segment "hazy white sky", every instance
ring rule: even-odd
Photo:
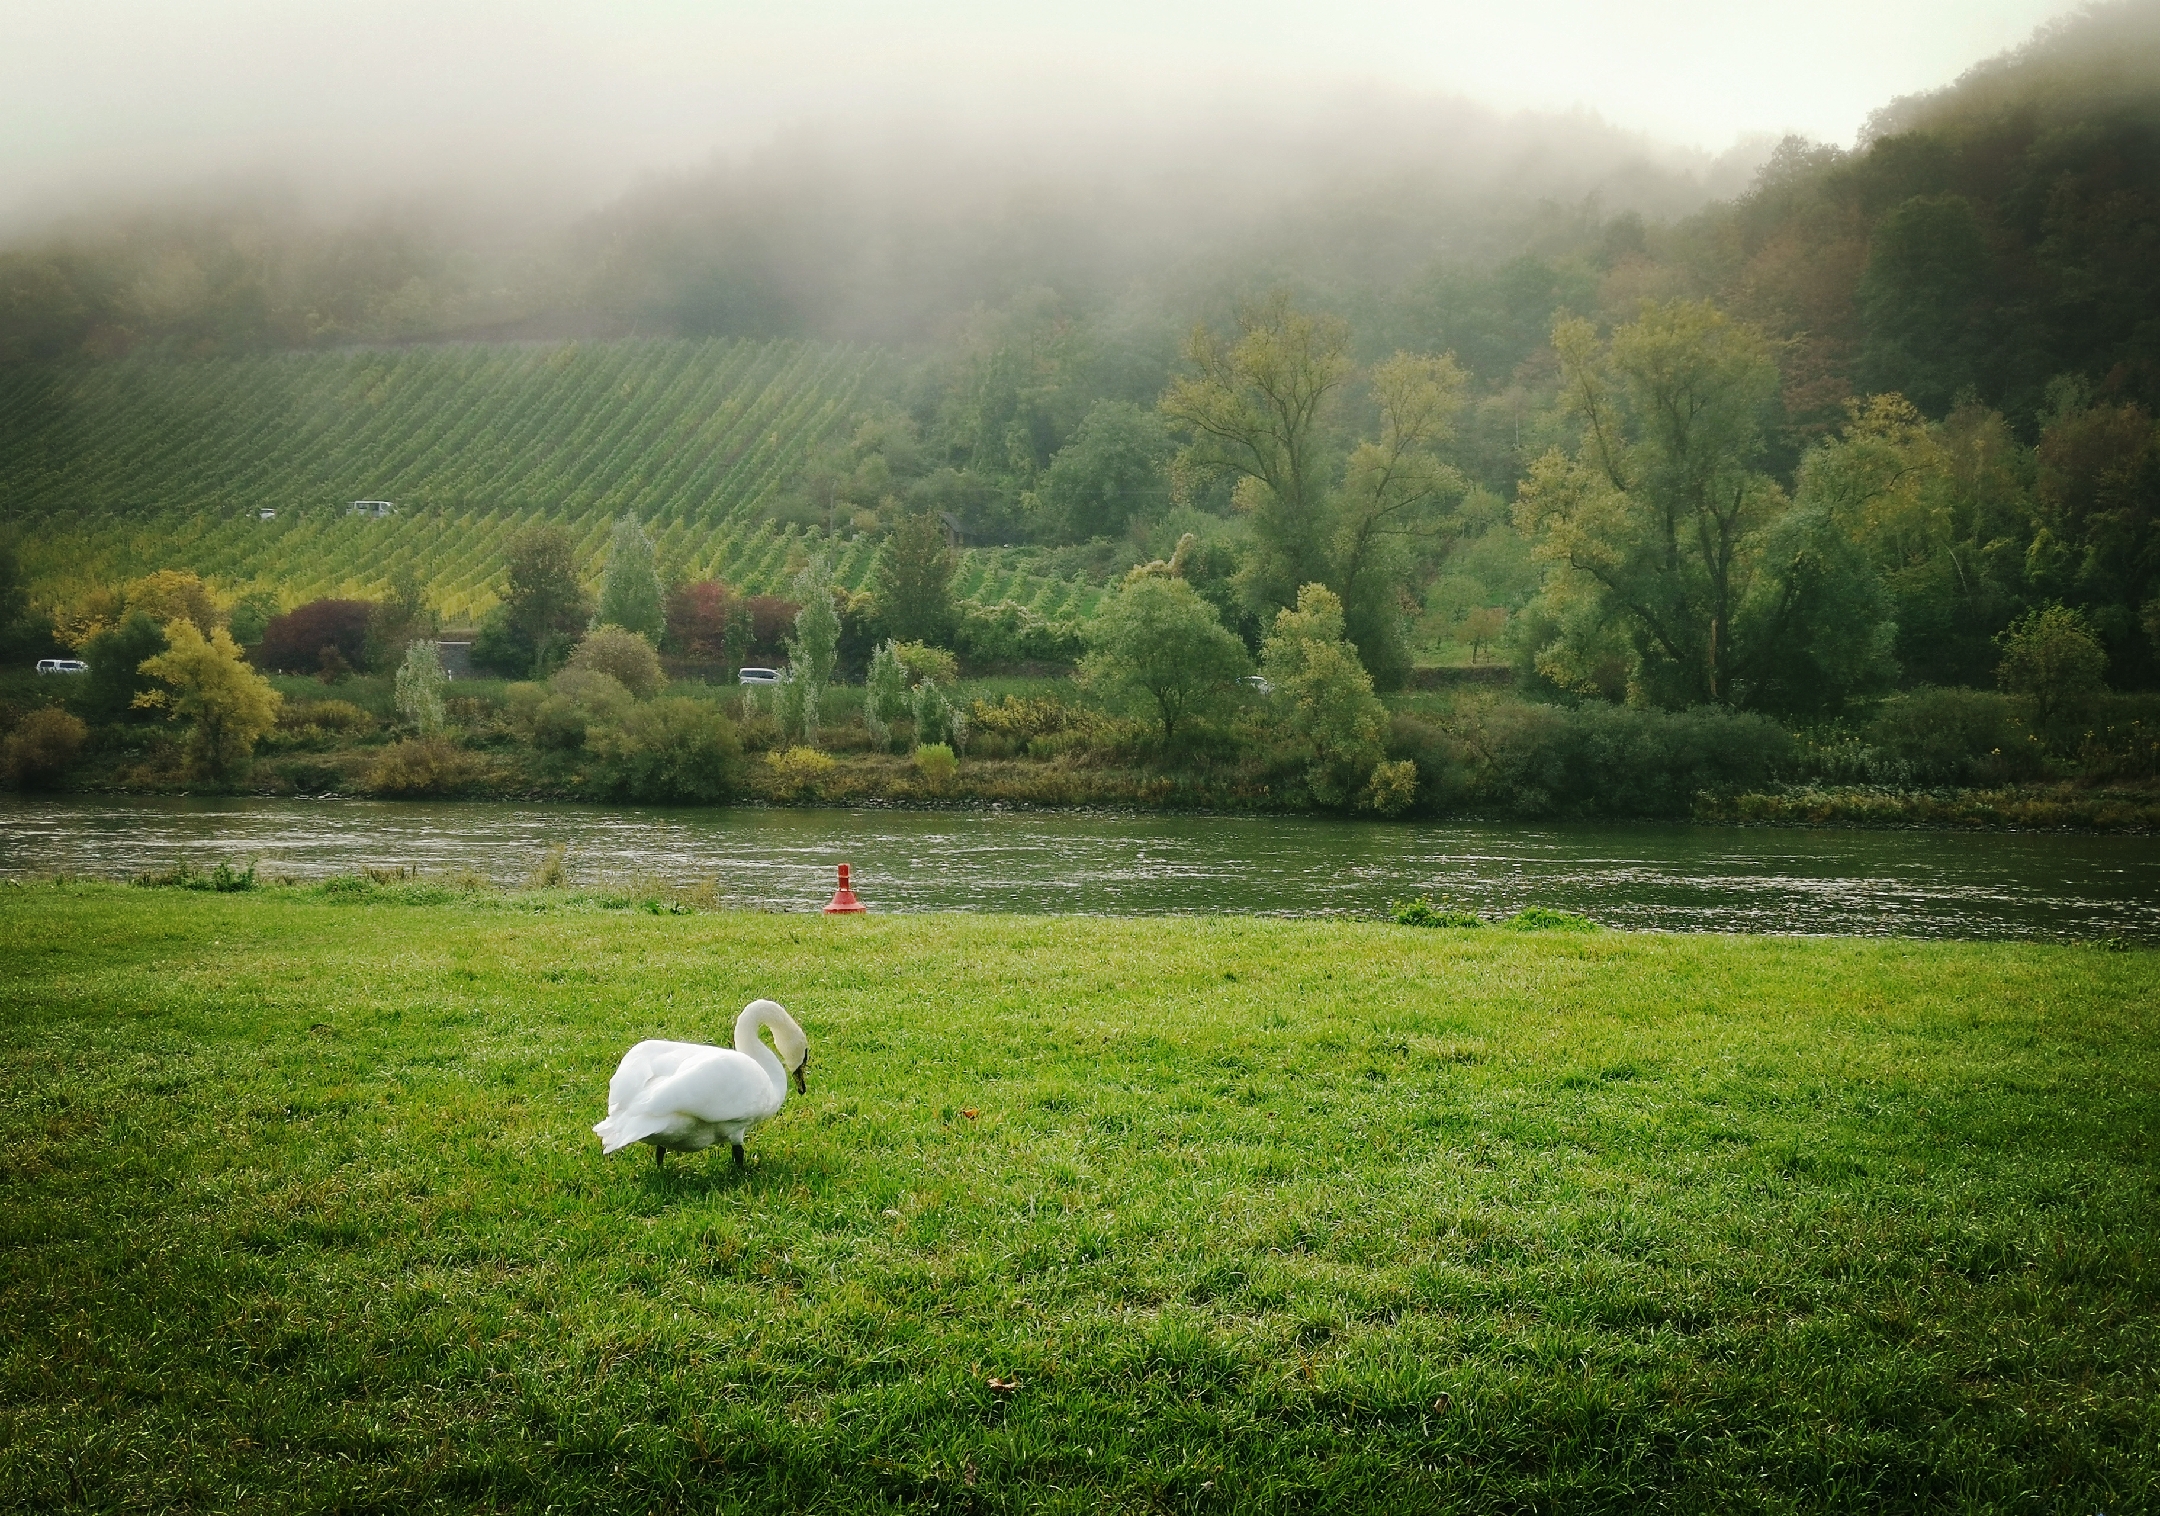
[[[1576,0],[916,0],[618,1],[517,0],[11,0],[0,4],[0,209],[121,187],[176,187],[268,169],[375,189],[484,172],[597,192],[804,124],[923,116],[1043,132],[1063,121],[1207,112],[1284,97],[1390,89],[1462,95],[1511,110],[1587,110],[1671,142],[1718,152],[1746,134],[1794,131],[1843,144],[1891,97],[1945,85],[1971,64],[2024,40],[2038,24],[2078,8],[2077,0]]]

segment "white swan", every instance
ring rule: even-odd
[[[625,1054],[609,1084],[608,1117],[592,1128],[602,1139],[604,1155],[643,1140],[654,1147],[656,1165],[663,1165],[668,1151],[697,1152],[726,1137],[738,1167],[745,1165],[744,1142],[749,1131],[782,1110],[791,1073],[798,1090],[806,1094],[807,1039],[799,1025],[774,1001],[762,998],[749,1004],[736,1019],[733,1050],[666,1040],[641,1041]],[[760,1023],[771,1029],[779,1057],[760,1038]]]

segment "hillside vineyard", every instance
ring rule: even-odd
[[[293,602],[325,596],[370,596],[409,565],[452,623],[474,621],[497,599],[508,538],[541,518],[566,526],[596,573],[614,520],[627,513],[647,523],[663,569],[682,581],[718,576],[750,593],[781,591],[803,538],[760,518],[761,509],[808,453],[841,429],[882,360],[875,350],[803,343],[711,340],[435,347],[192,359],[157,357],[0,373],[0,518],[19,532],[26,568],[41,581],[91,583],[164,567],[186,568],[228,585],[277,584]],[[1015,600],[1051,617],[1085,614],[1100,590],[1030,574],[1011,553],[970,552],[953,587],[963,600]],[[838,580],[853,589],[867,581],[876,547],[859,539],[836,544]],[[393,500],[395,515],[354,515],[352,500]]]

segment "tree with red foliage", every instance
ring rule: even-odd
[[[722,581],[704,581],[675,588],[668,596],[665,609],[666,628],[663,644],[668,652],[688,660],[721,664],[731,669],[740,665],[753,638],[753,618],[749,603]]]
[[[365,666],[368,625],[376,607],[372,601],[324,599],[308,603],[269,621],[252,656],[257,667],[280,672],[313,674],[325,668],[327,650],[334,649],[345,668]]]
[[[768,595],[751,597],[747,602],[751,616],[752,632],[752,650],[764,656],[777,659],[783,653],[787,636],[794,631],[796,617],[801,609],[800,603],[781,597]]]

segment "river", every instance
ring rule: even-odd
[[[752,909],[813,910],[830,895],[835,862],[852,863],[858,892],[874,910],[1372,915],[1394,898],[1431,893],[1495,916],[1533,903],[1578,911],[1616,928],[2049,939],[2115,936],[2160,943],[2160,847],[2151,838],[2096,835],[1782,829],[1663,824],[1363,823],[1317,819],[862,809],[667,809],[549,804],[151,798],[24,798],[0,800],[0,878],[63,874],[118,878],[177,865],[257,862],[265,876],[308,879],[376,865],[475,871],[504,884],[525,882],[550,847],[562,846],[573,884],[656,876],[673,883],[713,881],[723,902]]]

